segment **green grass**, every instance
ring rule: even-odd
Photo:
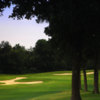
[[[43,81],[43,83],[42,84],[24,85],[26,84],[20,85],[21,84],[13,85],[8,85],[6,86],[0,85],[0,100],[70,100],[71,94],[71,77],[72,79],[71,75],[69,76],[57,76],[52,74],[60,73],[64,73],[69,71],[58,71],[56,72],[51,72],[45,73],[33,74],[17,75],[0,75],[0,80],[5,80],[12,79],[18,77],[27,77],[27,79],[18,80],[21,82],[26,82],[35,81],[40,80],[38,81]],[[100,95],[94,94],[92,93],[93,89],[93,75],[88,75],[88,86],[89,92],[84,92],[83,86],[84,88],[83,79],[83,75],[82,78],[82,88],[81,92],[82,100],[100,100]],[[100,74],[99,75],[100,77]],[[99,85],[100,87],[100,84]]]

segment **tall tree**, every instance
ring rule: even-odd
[[[83,69],[84,81],[84,89],[86,93],[88,91],[87,82],[86,70],[84,69]]]
[[[1,65],[0,70],[2,72],[6,72],[7,74],[10,70],[10,55],[12,51],[12,48],[10,44],[8,43],[10,42],[5,41],[7,42],[3,41],[0,43],[0,67]]]
[[[43,72],[55,70],[55,61],[54,52],[53,48],[51,48],[49,41],[47,41],[43,39],[39,40],[38,40],[34,49],[34,63],[36,67],[38,72],[42,72],[41,71]]]
[[[13,65],[14,69],[13,67],[14,72],[18,74],[21,73],[21,74],[27,72],[27,68],[26,64],[28,57],[27,59],[27,54],[25,48],[24,47],[19,45],[20,44],[17,44],[13,47],[13,51],[11,56],[12,58],[12,62],[14,62]]]
[[[91,38],[88,38],[88,41],[86,47],[87,49],[85,54],[87,55],[87,59],[93,62],[90,64],[93,66],[94,72],[94,93],[99,93],[99,84],[98,86],[99,82],[99,77],[98,79],[99,75],[98,77],[98,71],[100,67],[99,68],[99,64],[100,60],[99,62],[100,52],[100,34],[98,33],[99,29],[95,31],[98,31],[96,32],[92,32],[94,33],[89,36]]]
[[[94,44],[94,93],[98,94],[99,92],[99,73],[98,69],[100,68],[99,65],[100,59],[99,61],[100,57],[100,35],[98,34],[93,34],[95,35],[94,38],[94,42],[93,40]]]

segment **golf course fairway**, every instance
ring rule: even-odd
[[[70,100],[71,96],[71,82],[72,78],[71,71],[55,71],[57,72],[53,72],[39,73],[34,74],[16,75],[5,75],[1,74],[0,77],[0,84],[0,100]],[[83,76],[81,73],[81,79],[82,87],[81,92],[82,100],[100,100],[100,94],[93,94],[93,76],[93,70],[89,71],[86,72],[89,73],[91,72],[91,74],[87,74],[88,82],[88,92],[84,92],[84,83]],[[13,81],[19,84],[11,84],[6,85],[4,84],[6,83],[2,82],[6,80],[15,80]],[[35,82],[39,82],[37,81],[41,82],[37,84],[25,84],[23,83]],[[99,82],[99,87],[100,85],[100,80]],[[100,77],[100,73],[99,71],[99,75]],[[17,81],[16,79],[17,77]],[[65,74],[66,73],[68,74]]]

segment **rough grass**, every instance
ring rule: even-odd
[[[21,82],[39,81],[43,81],[45,82],[41,84],[21,85],[20,84],[14,85],[10,85],[6,86],[0,85],[0,100],[70,100],[71,94],[71,75],[65,76],[57,76],[52,74],[63,73],[69,72],[67,71],[60,71],[58,72],[52,72],[36,74],[17,75],[0,75],[0,80],[5,80],[12,79],[18,77],[29,77],[26,79],[18,80]],[[94,94],[92,93],[93,89],[93,75],[88,75],[88,87],[89,91],[88,92],[84,92],[83,75],[82,78],[82,88],[81,92],[82,100],[100,100],[100,95]],[[100,77],[100,74],[99,75]],[[99,85],[100,87],[100,84]]]

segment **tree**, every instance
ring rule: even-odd
[[[99,41],[100,37],[99,32],[98,34],[94,34],[94,38],[93,43],[94,41],[93,45],[94,49],[93,48],[94,54],[93,55],[94,59],[93,57],[94,63],[94,93],[98,94],[99,92],[99,76],[98,69],[100,68],[99,65],[100,60],[99,62],[100,56],[100,39]]]
[[[84,89],[86,93],[88,91],[87,82],[86,70],[84,69],[83,69],[84,81]]]
[[[100,49],[100,34],[98,32],[94,32],[90,37],[88,40],[86,47],[87,49],[85,54],[87,59],[91,61],[92,62],[91,65],[93,66],[94,72],[94,93],[99,93],[99,84],[98,86],[99,82],[98,78],[99,80],[98,75],[98,69],[100,68],[99,65]]]
[[[47,41],[43,39],[39,40],[38,40],[34,49],[34,63],[38,72],[43,72],[55,70],[55,57],[53,56],[55,56],[54,53],[54,52],[50,45],[49,41]]]
[[[19,74],[27,72],[27,68],[26,63],[28,58],[26,52],[25,48],[21,46],[18,44],[12,48],[10,44],[8,43],[10,42],[7,42],[3,41],[2,43],[1,41],[0,48],[0,64],[1,68],[0,66],[0,72],[4,74],[4,73],[9,74],[17,74],[21,73]]]
[[[17,44],[13,47],[13,51],[11,56],[12,58],[13,65],[11,65],[15,68],[13,69],[14,71],[13,72],[17,74],[20,74],[18,73],[22,74],[28,72],[27,63],[28,59],[28,55],[26,49],[25,51],[25,47],[21,46],[18,44]]]
[[[10,63],[11,59],[10,61],[10,55],[12,51],[12,48],[10,44],[8,43],[10,42],[5,41],[7,42],[3,41],[2,41],[0,45],[0,64],[1,68],[0,66],[0,72],[3,73],[3,72],[8,73],[10,70]]]

